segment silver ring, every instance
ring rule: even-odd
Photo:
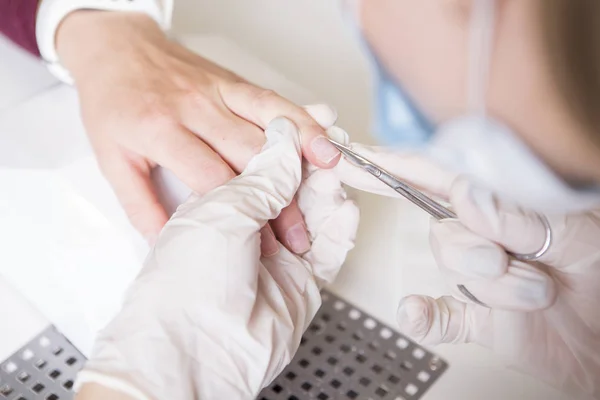
[[[487,308],[491,308],[488,305],[482,302],[471,293],[464,285],[458,283],[457,287],[461,293],[471,301],[474,303]]]
[[[538,252],[526,254],[521,254],[513,253],[509,252],[508,254],[520,261],[533,261],[537,260],[543,256],[549,249],[552,243],[552,230],[549,222],[546,216],[540,214],[536,214],[544,226],[546,235],[544,243]]]

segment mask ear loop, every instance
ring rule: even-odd
[[[486,115],[486,102],[488,83],[491,65],[491,56],[493,44],[495,25],[495,0],[472,0],[472,6],[469,31],[467,91],[467,104],[469,112],[479,116],[483,119]]]

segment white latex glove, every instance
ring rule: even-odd
[[[302,172],[299,135],[295,126],[285,118],[273,120],[266,131],[267,143],[239,177],[201,197],[193,196],[181,206],[163,230],[140,275],[131,287],[121,312],[98,337],[93,355],[78,379],[78,384],[96,382],[139,399],[252,399],[281,372],[295,354],[304,331],[321,305],[320,284],[333,280],[354,243],[359,216],[357,207],[346,195],[333,171],[306,168],[301,186]],[[261,258],[259,230],[293,200],[299,186],[297,197],[312,239],[311,249],[302,256],[295,255],[279,243],[279,252],[273,256]]]
[[[564,390],[582,392],[600,397],[600,211],[591,211],[586,214],[550,217],[553,239],[552,247],[539,261],[527,264],[508,257],[506,250],[519,253],[531,253],[540,249],[545,239],[545,229],[536,214],[519,208],[497,198],[487,191],[414,155],[397,153],[353,144],[355,151],[418,187],[448,200],[458,215],[458,220],[432,221],[430,239],[434,255],[453,295],[436,299],[424,296],[409,296],[402,301],[398,311],[398,320],[402,331],[421,343],[432,345],[442,343],[478,343],[507,358],[508,362]],[[336,169],[343,182],[360,189],[387,195],[397,194],[368,174],[343,160]],[[457,288],[456,284],[464,284],[472,294],[492,308],[483,307],[468,301]]]

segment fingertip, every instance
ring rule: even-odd
[[[306,112],[323,128],[326,129],[334,125],[337,120],[338,116],[337,111],[331,106],[327,104],[314,104],[310,105],[307,105],[303,107]]]
[[[273,232],[271,227],[266,224],[260,232],[261,244],[261,252],[264,257],[271,257],[275,255],[279,252],[279,245]]]
[[[431,314],[428,302],[426,298],[421,296],[408,296],[401,300],[397,312],[397,320],[400,330],[405,334],[417,341],[420,342],[424,339],[430,329],[431,321]]]

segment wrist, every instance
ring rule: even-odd
[[[166,37],[157,23],[149,16],[142,13],[114,11],[84,10],[78,10],[66,16],[57,29],[56,38],[56,48],[61,63],[69,72],[76,82],[87,74],[93,74],[105,67],[114,66],[120,57],[129,55],[143,43],[156,43],[165,41]]]

